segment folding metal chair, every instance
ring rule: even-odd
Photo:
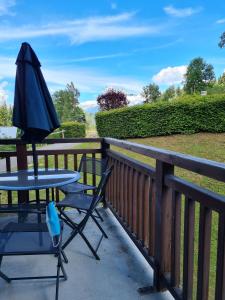
[[[105,232],[98,222],[94,213],[96,207],[101,200],[104,196],[106,185],[107,183],[113,168],[113,165],[103,173],[99,184],[93,195],[89,195],[84,193],[85,192],[79,193],[71,193],[67,194],[63,200],[56,204],[59,210],[61,219],[70,227],[71,227],[72,231],[70,235],[67,240],[63,243],[62,248],[63,250],[67,247],[77,234],[81,236],[97,260],[100,259],[97,253],[99,247],[103,238],[103,237],[108,238]],[[97,246],[96,249],[94,249],[84,234],[84,229],[90,217],[95,223],[100,230],[102,234]],[[75,223],[69,215],[65,210],[65,208],[70,208],[79,209],[85,211],[85,215],[83,219],[79,223]]]
[[[9,283],[14,280],[56,279],[56,290],[55,299],[58,300],[59,288],[59,279],[61,278],[68,279],[63,265],[62,258],[62,236],[63,222],[61,222],[61,232],[58,245],[53,247],[51,236],[49,234],[47,226],[45,222],[45,216],[42,212],[35,209],[28,208],[20,205],[8,205],[10,206],[1,207],[0,213],[7,213],[8,216],[0,217],[0,277]],[[57,270],[56,275],[49,276],[9,277],[1,270],[1,265],[3,258],[7,256],[42,255],[49,255],[49,254],[57,256]],[[26,214],[26,221],[21,222],[21,219],[18,215],[22,213]],[[43,222],[39,222],[41,218]],[[62,275],[59,274],[61,270]]]
[[[84,182],[77,182],[65,185],[60,187],[59,190],[60,190],[66,195],[72,193],[78,193],[90,191],[95,191],[97,187],[96,178],[95,176],[100,177],[101,177],[103,173],[106,169],[107,168],[108,160],[107,158],[105,159],[89,157],[84,154],[81,159],[78,170],[78,172],[82,173],[84,179],[84,176],[88,176],[93,175],[95,179],[95,185],[91,185],[83,183]],[[95,212],[100,220],[102,221],[104,220],[96,208]],[[80,208],[78,211],[81,212]]]

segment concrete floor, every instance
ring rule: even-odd
[[[109,238],[103,240],[98,252],[101,258],[101,261],[96,261],[80,237],[77,236],[68,247],[66,251],[69,260],[69,264],[65,264],[65,268],[68,275],[68,281],[60,281],[59,299],[66,300],[108,300],[112,299],[131,300],[143,299],[158,300],[169,300],[174,298],[168,292],[148,295],[141,295],[137,292],[137,288],[152,284],[152,270],[128,237],[117,221],[107,209],[102,211],[105,220],[103,224]],[[4,281],[0,277],[0,300],[50,300],[54,299],[55,293],[55,284],[54,280],[18,281],[14,281],[9,284]],[[22,272],[23,276],[48,275],[55,275],[56,271],[56,258],[44,255],[42,256],[10,257],[4,258],[2,265],[2,270],[10,276],[19,276]],[[86,232],[87,237],[93,242],[93,245],[97,244],[100,234],[95,225],[90,221],[87,227]],[[65,236],[69,233],[68,228],[65,228],[64,233]]]

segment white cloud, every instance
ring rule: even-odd
[[[16,72],[15,57],[10,57],[0,56],[0,78],[7,77],[7,78],[12,77],[10,78],[15,77]]]
[[[161,26],[157,25],[135,25],[133,18],[136,14],[133,12],[109,16],[103,16],[80,19],[59,21],[45,25],[38,24],[36,27],[29,25],[18,27],[0,26],[0,41],[34,38],[48,36],[65,36],[69,38],[72,44],[80,44],[93,41],[110,40],[125,38],[136,36],[153,35],[161,32]]]
[[[184,66],[169,67],[162,69],[160,72],[153,76],[152,81],[158,84],[172,85],[181,83],[184,79],[184,76],[186,72],[187,68],[187,66],[183,65]]]
[[[221,19],[220,19],[215,22],[218,24],[224,24],[225,22],[225,18]]]
[[[4,81],[0,82],[0,105],[3,103],[7,101],[8,97],[8,90],[7,92],[6,88],[8,84],[8,82],[7,81]]]
[[[0,16],[5,15],[14,15],[14,14],[11,10],[12,7],[16,5],[16,1],[14,0],[1,0],[0,3]]]
[[[109,54],[94,56],[90,56],[78,58],[66,60],[60,60],[60,63],[66,63],[83,62],[97,60],[107,59],[110,58],[114,58],[127,56],[133,54],[131,53],[127,53],[119,52],[117,53]]]
[[[81,92],[93,92],[97,93],[102,90],[109,86],[126,89],[129,92],[135,93],[141,89],[144,83],[132,77],[126,76],[112,76],[100,70],[91,69],[87,68],[74,68],[71,66],[65,64],[58,67],[42,67],[42,71],[45,78],[52,92],[60,87],[64,88],[67,83],[73,81]],[[16,70],[15,57],[8,57],[0,56],[0,78],[15,78]]]
[[[53,69],[47,68],[43,68],[43,74],[47,82],[56,85],[65,85],[69,82],[73,81],[80,90],[82,92],[97,92],[104,89],[109,86],[120,88],[124,88],[130,92],[135,92],[140,90],[144,83],[133,78],[124,76],[112,76],[103,72],[99,70],[96,70],[81,68],[72,69],[65,66],[61,66],[63,67]]]
[[[139,94],[129,94],[128,93],[127,98],[129,102],[129,105],[136,105],[142,103],[144,102],[142,101],[146,100]]]
[[[165,13],[171,16],[180,18],[184,17],[188,17],[201,11],[203,9],[200,7],[194,8],[190,7],[182,8],[175,8],[174,6],[170,5],[165,7],[164,8]]]
[[[79,106],[85,110],[92,109],[97,109],[98,107],[97,101],[95,100],[89,100],[81,102]]]

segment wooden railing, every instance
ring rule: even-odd
[[[74,149],[54,150],[38,150],[39,163],[43,168],[56,167],[70,168],[76,170],[78,166],[81,154],[96,156],[95,155],[109,156],[109,165],[115,166],[106,191],[105,204],[110,208],[130,237],[152,267],[154,271],[154,288],[158,291],[168,289],[176,299],[194,299],[203,300],[208,299],[225,300],[225,197],[191,182],[176,174],[176,169],[181,168],[188,173],[209,177],[216,181],[225,182],[225,164],[216,162],[129,142],[108,138],[102,139],[57,139],[46,140],[45,143],[97,143],[94,148],[82,149],[78,146]],[[0,156],[5,158],[5,166],[8,171],[12,170],[11,162],[13,157],[17,157],[17,168],[22,169],[28,166],[27,156],[32,154],[20,140],[0,140],[0,144],[15,144],[18,151],[0,152]],[[142,157],[154,159],[154,167],[139,161]],[[83,180],[92,184],[96,183],[96,177],[84,175]],[[14,198],[9,191],[7,200],[10,204]],[[28,195],[18,195],[20,202]],[[134,154],[139,155],[137,159],[131,158]],[[35,197],[41,197],[36,192]]]
[[[96,138],[81,138],[79,139],[48,139],[44,140],[43,144],[37,151],[37,155],[39,167],[48,169],[49,168],[68,168],[73,170],[77,170],[78,168],[81,155],[88,155],[94,158],[99,155],[103,152],[101,145],[102,139]],[[0,145],[16,145],[16,151],[0,151],[0,158],[4,159],[5,166],[4,166],[6,171],[19,170],[27,169],[30,165],[31,168],[33,164],[32,157],[32,151],[28,149],[28,145],[24,144],[21,140],[17,139],[8,139],[4,140],[0,140]],[[42,149],[42,146],[55,143],[60,144],[75,143],[73,144],[88,143],[97,143],[98,147],[86,149],[87,148],[81,149],[74,147],[74,149],[64,149],[58,150]],[[12,200],[22,202],[27,201],[31,198],[35,197],[36,200],[40,200],[41,196],[43,196],[43,192],[36,191],[35,194],[31,192],[18,192],[16,197],[15,191],[13,196],[11,191],[9,191],[7,199],[8,203],[12,203]],[[96,182],[96,176],[94,174],[89,180],[93,186]],[[44,195],[45,199],[49,199],[49,190],[46,190]],[[58,190],[56,190],[56,201],[59,201],[60,196]],[[82,179],[84,183],[87,183],[87,175],[85,174]]]
[[[114,164],[114,171],[108,186],[106,200],[117,218],[154,270],[154,288],[159,291],[167,288],[176,299],[196,299],[200,300],[211,299],[221,300],[225,298],[225,197],[174,175],[174,168],[178,167],[225,183],[225,164],[216,162],[129,142],[106,138],[105,142],[110,164]],[[136,153],[155,160],[155,169],[127,156],[127,152]],[[116,146],[116,151],[108,148]],[[216,259],[211,259],[215,252]],[[125,150],[126,155],[120,153]],[[212,224],[214,228],[212,233]]]

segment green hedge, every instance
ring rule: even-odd
[[[61,130],[65,130],[64,134],[65,138],[72,138],[85,137],[85,125],[86,124],[73,121],[69,121],[71,122],[66,122],[62,123],[60,128]]]
[[[96,114],[96,123],[98,134],[102,137],[106,136],[120,138],[144,137],[166,135],[182,133],[187,134],[199,132],[225,132],[225,95],[211,95],[209,96],[184,96],[176,100],[169,102],[160,102],[151,104],[147,104],[111,110],[106,112],[100,112]]]
[[[64,131],[64,137],[67,138],[74,138],[85,137],[85,125],[86,124],[73,121],[69,121],[71,122],[65,122],[61,124],[60,128],[53,133],[48,136],[48,138],[53,138],[53,139],[57,138],[61,138],[63,137],[62,132],[63,129]]]

